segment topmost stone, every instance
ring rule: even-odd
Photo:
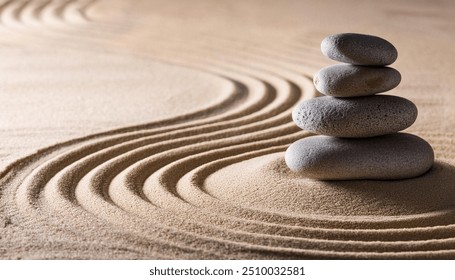
[[[356,65],[373,66],[382,66],[392,64],[397,58],[398,54],[396,48],[389,42],[384,39],[375,36],[369,35],[350,33],[343,33],[329,36],[322,41],[321,46],[322,53],[326,56],[336,61],[348,63]]]

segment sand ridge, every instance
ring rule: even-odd
[[[81,132],[74,131],[56,139],[33,143],[36,150],[8,165],[1,175],[1,257],[6,258],[207,258],[220,259],[243,258],[454,258],[453,166],[453,131],[436,130],[432,123],[443,116],[426,116],[434,102],[424,91],[410,86],[397,92],[414,100],[423,114],[409,131],[428,139],[435,149],[439,161],[429,173],[411,180],[388,181],[317,182],[297,176],[286,169],[283,159],[285,149],[293,142],[310,134],[299,129],[292,123],[291,112],[296,103],[317,96],[311,77],[324,62],[319,52],[318,38],[325,35],[309,26],[301,33],[290,31],[289,41],[277,43],[271,39],[277,35],[273,31],[260,33],[254,42],[248,40],[248,30],[262,30],[251,21],[242,36],[232,37],[235,27],[225,33],[211,32],[205,24],[189,23],[201,36],[196,41],[179,29],[180,23],[173,5],[147,1],[130,4],[120,1],[88,3],[75,1],[70,5],[54,0],[49,15],[69,15],[65,8],[71,5],[87,22],[73,25],[44,21],[51,28],[42,39],[29,27],[12,30],[18,27],[11,23],[5,32],[12,32],[19,37],[10,40],[31,40],[44,48],[58,41],[76,58],[108,49],[107,55],[126,57],[125,61],[136,66],[148,61],[157,65],[155,69],[174,67],[167,75],[193,77],[193,91],[202,91],[192,99],[204,101],[204,107],[189,104],[189,109],[168,117],[157,117],[162,111],[140,113],[144,120],[115,121],[108,129],[103,122],[92,121],[97,132],[84,128],[84,118],[79,119]],[[141,9],[151,11],[159,5],[164,6],[147,22],[143,14],[135,23],[133,15],[141,15]],[[178,102],[181,91],[153,95],[157,105],[173,95]],[[214,15],[201,20],[219,25],[216,15],[226,13],[212,7]],[[211,4],[198,0],[188,11],[188,19],[202,6]],[[167,25],[144,32],[145,27],[154,26],[164,18]],[[214,83],[213,89],[204,88],[204,78]],[[454,119],[451,112],[444,122],[449,128]],[[9,9],[18,11],[21,5],[8,2]],[[116,109],[108,107],[102,114],[115,115]],[[150,77],[138,75],[138,82],[145,83]],[[433,87],[431,76],[427,76],[426,86]],[[187,89],[186,82],[177,84],[177,88]],[[291,9],[297,3],[290,1],[285,9]],[[269,10],[258,10],[257,15],[268,14]],[[100,112],[92,112],[94,121]],[[26,6],[38,7],[30,1]],[[46,63],[44,59],[37,59],[37,63]],[[227,1],[225,5],[240,5]],[[139,57],[141,62],[127,56]],[[87,81],[81,80],[81,85],[88,85]],[[245,5],[257,6],[253,1]]]

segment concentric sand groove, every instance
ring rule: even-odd
[[[455,210],[452,203],[455,193],[453,166],[443,161],[438,161],[430,172],[418,178],[400,181],[373,181],[317,182],[292,173],[285,167],[282,154],[289,144],[310,134],[299,130],[291,121],[290,112],[297,102],[316,96],[310,77],[321,63],[316,54],[318,50],[305,44],[269,47],[258,44],[245,50],[242,41],[228,45],[231,39],[211,36],[185,45],[186,39],[166,38],[159,34],[153,34],[155,45],[134,47],[134,53],[148,59],[157,60],[186,67],[190,71],[202,71],[219,77],[232,85],[232,90],[221,99],[207,107],[169,119],[112,130],[54,145],[13,163],[3,174],[1,183],[2,207],[8,210],[10,222],[27,228],[36,245],[26,247],[26,241],[7,251],[0,253],[4,258],[59,258],[70,253],[73,258],[393,258],[455,258]],[[26,30],[28,26],[37,27],[42,23],[53,27],[66,26],[67,22],[86,21],[85,10],[90,1],[6,1],[1,11],[2,22],[10,28]],[[105,25],[78,33],[77,28],[69,34],[56,31],[52,36],[65,39],[75,53],[103,44],[112,44],[121,53],[127,46],[122,42],[108,42],[117,29]],[[450,159],[454,152],[453,145],[435,132],[428,137],[434,140],[435,150],[442,153],[441,160]],[[303,54],[297,59],[293,58],[301,50]],[[141,40],[130,36],[129,40]]]
[[[91,21],[87,15],[87,11],[97,0],[7,0],[0,3],[0,33],[4,32],[8,41],[24,41],[35,45],[40,42],[46,42],[47,37],[55,39],[55,34],[61,34],[62,31],[66,33],[71,37],[71,33],[81,29],[79,28],[87,25]],[[75,45],[73,44],[68,44],[65,40],[59,43],[63,46]]]
[[[36,26],[47,23],[57,25],[72,23],[82,23],[88,21],[86,14],[86,9],[93,4],[94,0],[32,0],[16,1],[5,1],[1,4],[0,15],[3,24],[14,27],[18,27],[29,24],[32,26]]]

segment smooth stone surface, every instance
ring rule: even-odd
[[[378,66],[391,64],[397,59],[398,53],[395,47],[391,43],[386,40],[376,36],[352,33],[343,33],[329,36],[324,38],[321,44],[321,50],[324,55],[334,60],[357,65],[363,65]]]
[[[374,96],[347,98],[338,98],[326,96],[310,99],[302,102],[295,107],[292,113],[293,121],[302,129],[318,134],[341,137],[369,137],[383,135],[398,132],[412,125],[417,117],[417,107],[410,101],[401,97],[386,95],[375,95]]]
[[[353,97],[373,95],[377,93],[388,91],[398,86],[401,80],[401,74],[396,70],[389,67],[378,67],[358,66],[342,64],[325,67],[316,73],[313,80],[315,86],[318,91],[328,96],[341,97]]]
[[[291,170],[302,173],[305,177],[322,180],[340,180],[367,179],[390,180],[411,178],[421,175],[430,169],[434,161],[434,153],[432,147],[424,140],[414,135],[403,133],[397,133],[378,137],[359,139],[351,139],[323,136],[306,137],[293,143],[286,151],[285,158],[286,163]]]

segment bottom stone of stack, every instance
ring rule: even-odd
[[[414,135],[405,133],[397,133],[369,138],[342,138],[327,136],[310,136],[295,142],[286,150],[285,157],[286,163],[291,170],[302,173],[305,177],[321,180],[347,180],[362,179],[391,180],[412,178],[423,174],[430,169],[434,161],[434,153],[432,147],[424,140]]]

